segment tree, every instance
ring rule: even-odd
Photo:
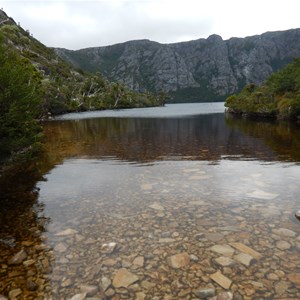
[[[39,148],[41,136],[41,127],[37,119],[41,116],[41,101],[40,90],[41,80],[39,72],[33,66],[30,61],[22,57],[3,44],[2,40],[0,40],[0,163],[9,158],[24,157],[28,157]]]

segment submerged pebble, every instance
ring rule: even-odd
[[[74,199],[57,200],[58,209],[48,212],[52,217],[49,231],[34,221],[21,242],[16,240],[16,247],[23,248],[19,252],[2,243],[0,262],[0,287],[4,287],[0,300],[10,298],[25,299],[29,295],[34,299],[136,299],[140,300],[155,299],[225,299],[300,299],[299,251],[300,247],[300,228],[293,215],[295,203],[277,201],[280,197],[278,190],[257,190],[256,186],[245,195],[244,189],[238,187],[244,181],[236,176],[230,177],[235,187],[230,192],[222,194],[208,178],[203,178],[203,174],[214,177],[210,167],[203,165],[196,167],[177,166],[176,172],[162,164],[157,168],[134,168],[135,173],[131,177],[127,176],[112,189],[110,184],[101,187],[102,194],[92,193],[84,196],[84,200]],[[232,170],[228,170],[227,176],[231,176]]]

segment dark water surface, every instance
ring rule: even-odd
[[[209,294],[238,299],[300,299],[300,223],[294,216],[300,208],[300,126],[282,122],[252,121],[225,116],[222,102],[199,104],[177,104],[156,108],[71,114],[45,124],[46,154],[35,166],[45,178],[37,183],[38,192],[11,194],[9,204],[3,200],[0,217],[0,294],[12,299],[198,299],[204,296],[202,289],[209,289]]]

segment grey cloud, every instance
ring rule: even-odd
[[[243,36],[262,33],[269,30],[283,30],[295,27],[300,27],[298,12],[300,8],[299,0],[286,0],[287,4],[283,6],[281,1],[273,0],[272,5],[272,13],[270,13],[269,3],[258,0],[253,0],[245,13],[245,9],[238,0],[212,0],[208,1],[190,0],[95,0],[91,1],[77,0],[3,0],[2,5],[4,10],[25,28],[29,30],[35,37],[48,46],[75,49],[96,46],[101,46],[118,43],[134,39],[148,39],[164,43],[168,43],[201,38],[214,33],[221,35],[224,39],[233,36]]]

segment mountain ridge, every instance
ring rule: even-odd
[[[143,91],[147,90],[152,92],[165,91],[173,95],[175,101],[186,100],[198,101],[200,97],[204,100],[224,100],[228,95],[238,92],[248,83],[260,84],[270,75],[289,63],[295,58],[300,56],[300,28],[280,31],[271,31],[258,35],[250,36],[243,38],[233,37],[224,41],[221,36],[214,34],[206,38],[202,38],[190,41],[164,44],[146,39],[129,41],[108,46],[84,48],[79,50],[69,50],[62,48],[55,48],[56,53],[76,66],[92,72],[101,71],[107,79],[119,81],[137,91]]]

